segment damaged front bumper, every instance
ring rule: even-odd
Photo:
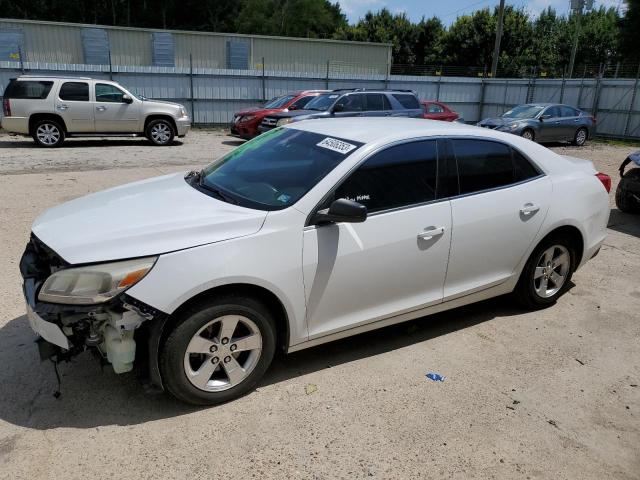
[[[69,267],[65,261],[33,235],[20,261],[27,315],[31,327],[38,336],[37,342],[41,360],[52,359],[57,362],[67,360],[90,348],[111,365],[116,373],[124,373],[133,370],[135,361],[137,366],[148,366],[140,371],[149,378],[150,383],[162,387],[157,364],[157,354],[159,343],[160,331],[154,333],[154,328],[164,325],[167,315],[123,293],[108,302],[94,305],[75,305],[44,302],[38,300],[38,292],[47,278],[57,270]]]

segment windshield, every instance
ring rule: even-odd
[[[306,105],[305,110],[313,110],[324,111],[328,110],[339,97],[339,94],[323,94],[316,97],[312,100]]]
[[[502,116],[508,118],[517,118],[521,119],[528,118],[533,118],[544,108],[543,106],[527,105],[521,105],[514,108],[504,113]]]
[[[334,138],[323,135],[290,128],[278,128],[261,135],[237,148],[216,162],[206,167],[200,174],[199,187],[230,203],[236,203],[245,207],[263,210],[279,210],[294,204],[352,152],[363,144],[354,141]]]
[[[296,97],[292,95],[284,95],[286,96],[277,97],[273,99],[272,99],[264,105],[264,108],[281,108],[294,98]]]

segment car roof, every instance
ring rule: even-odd
[[[89,77],[70,76],[60,75],[21,75],[16,78],[16,80],[36,80],[59,79],[66,79],[87,80],[94,80],[93,78]]]

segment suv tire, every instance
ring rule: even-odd
[[[618,184],[615,194],[615,202],[618,209],[625,213],[636,214],[640,214],[640,201],[629,191],[632,187],[628,184],[640,184],[640,168],[634,168],[626,172]]]
[[[276,332],[274,319],[268,308],[256,300],[238,295],[230,294],[197,304],[180,314],[175,327],[162,347],[160,355],[160,369],[163,382],[169,392],[179,400],[196,405],[214,405],[240,397],[255,387],[271,363],[276,349]]]
[[[515,298],[523,307],[534,310],[545,308],[554,304],[557,300],[569,287],[572,275],[576,267],[576,255],[572,240],[565,235],[553,235],[541,242],[532,253],[524,267],[514,293]]]
[[[162,119],[157,119],[149,122],[146,128],[145,134],[148,140],[153,144],[157,146],[164,146],[171,145],[173,141],[175,133],[172,125],[168,120]]]
[[[45,119],[37,122],[34,124],[32,132],[32,137],[36,144],[41,147],[50,148],[60,147],[63,143],[65,139],[65,133],[60,123],[54,120]]]

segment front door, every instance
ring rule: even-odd
[[[550,106],[542,113],[541,117],[546,117],[542,120],[542,124],[538,136],[535,140],[542,141],[558,141],[563,139],[563,128],[561,114],[561,110],[559,106]]]
[[[123,98],[125,92],[113,85],[102,83],[95,83],[95,128],[96,132],[127,133],[137,133],[140,129],[140,102],[134,98],[132,103],[124,103]]]
[[[510,277],[536,237],[548,210],[552,187],[550,179],[539,171],[522,155],[505,144],[486,140],[456,139],[451,141],[459,175],[460,196],[451,200],[452,210],[453,234],[449,264],[444,292],[445,300],[502,283]]]
[[[68,81],[61,84],[58,96],[55,100],[55,107],[56,111],[63,119],[69,133],[89,133],[94,132],[94,112],[92,104],[89,97],[89,83],[78,81]]]
[[[392,146],[370,157],[337,188],[328,203],[337,198],[348,198],[366,205],[370,215],[364,223],[344,223],[308,226],[304,232],[303,264],[309,338],[315,338],[430,305],[441,302],[451,240],[451,214],[449,200],[438,200],[437,178],[438,164],[438,149],[436,140],[422,140]]]

